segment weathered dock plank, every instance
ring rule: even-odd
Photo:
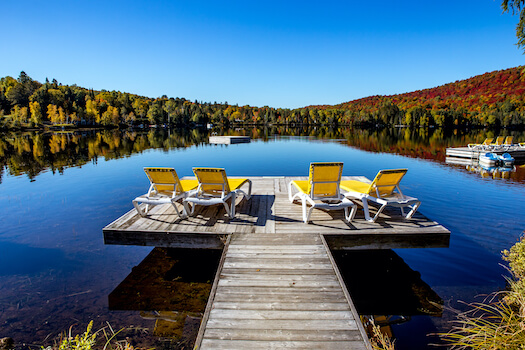
[[[299,341],[247,341],[243,340],[239,341],[237,340],[225,341],[220,344],[216,344],[208,340],[203,343],[202,348],[208,349],[225,350],[237,349],[264,350],[284,349],[288,348],[299,349],[339,350],[344,349],[366,349],[359,341],[354,342],[344,341],[313,341],[309,342]]]

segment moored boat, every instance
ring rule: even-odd
[[[498,156],[495,153],[489,152],[482,154],[479,157],[479,164],[485,167],[493,167],[499,164],[500,160]]]
[[[512,167],[514,164],[515,160],[509,153],[505,153],[502,155],[498,156],[498,158],[502,165],[506,167]]]

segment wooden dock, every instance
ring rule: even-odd
[[[252,200],[239,202],[234,220],[227,217],[222,206],[203,207],[195,216],[181,221],[170,204],[154,207],[147,218],[140,217],[133,209],[103,229],[105,244],[123,244],[194,248],[223,249],[223,254],[196,343],[199,349],[275,349],[286,348],[311,349],[371,349],[366,333],[331,255],[330,249],[380,249],[422,247],[448,247],[450,232],[442,226],[418,213],[410,220],[404,220],[397,209],[388,210],[374,223],[366,222],[361,209],[352,223],[344,222],[342,211],[313,210],[311,224],[302,223],[301,204],[288,202],[287,185],[293,178],[250,177],[253,183]],[[348,179],[368,180],[361,177],[344,177]]]
[[[467,147],[457,147],[453,148],[446,148],[446,157],[462,158],[466,158],[478,160],[480,155],[490,152],[500,155],[504,153],[508,153],[518,161],[525,161],[525,148],[519,147],[514,147],[507,149],[503,148],[492,150],[484,150],[480,149],[476,150],[472,150]]]
[[[209,139],[209,143],[214,144],[227,144],[225,145],[231,144],[246,143],[250,143],[252,139],[248,136],[210,136]]]

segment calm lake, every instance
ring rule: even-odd
[[[84,330],[89,320],[94,320],[96,330],[110,323],[114,329],[129,327],[120,335],[129,337],[135,346],[178,349],[190,348],[204,308],[220,253],[128,246],[107,246],[103,244],[102,228],[132,208],[131,200],[147,191],[149,183],[142,169],[146,166],[175,167],[180,177],[192,174],[192,166],[224,167],[231,176],[307,176],[309,163],[315,161],[344,161],[343,175],[363,175],[372,179],[379,169],[409,168],[401,184],[404,193],[418,197],[422,202],[420,212],[451,230],[450,247],[437,249],[404,249],[339,253],[335,256],[344,278],[360,281],[350,292],[360,313],[388,316],[398,349],[423,349],[440,340],[428,334],[448,331],[457,310],[465,310],[464,302],[482,301],[487,294],[504,288],[506,271],[502,265],[501,252],[515,243],[525,228],[525,167],[518,165],[511,171],[488,172],[445,162],[445,148],[484,140],[495,135],[485,131],[467,133],[432,130],[385,129],[380,131],[276,128],[272,129],[170,131],[166,130],[0,134],[0,207],[0,337],[12,337],[18,343],[39,348],[73,325],[76,331]],[[210,145],[207,139],[211,133],[252,136],[252,143],[230,145]],[[525,133],[504,131],[520,143],[525,141]]]

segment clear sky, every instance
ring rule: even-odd
[[[387,95],[434,87],[487,72],[523,65],[524,56],[516,46],[515,27],[519,17],[500,11],[501,0],[313,1],[277,1],[143,0],[111,1],[1,0],[0,77],[8,75],[16,78],[22,70],[35,80],[56,79],[61,83],[96,89],[117,90],[150,97],[168,96],[208,102],[227,102],[231,104],[293,108],[316,104],[336,104],[371,95]]]

